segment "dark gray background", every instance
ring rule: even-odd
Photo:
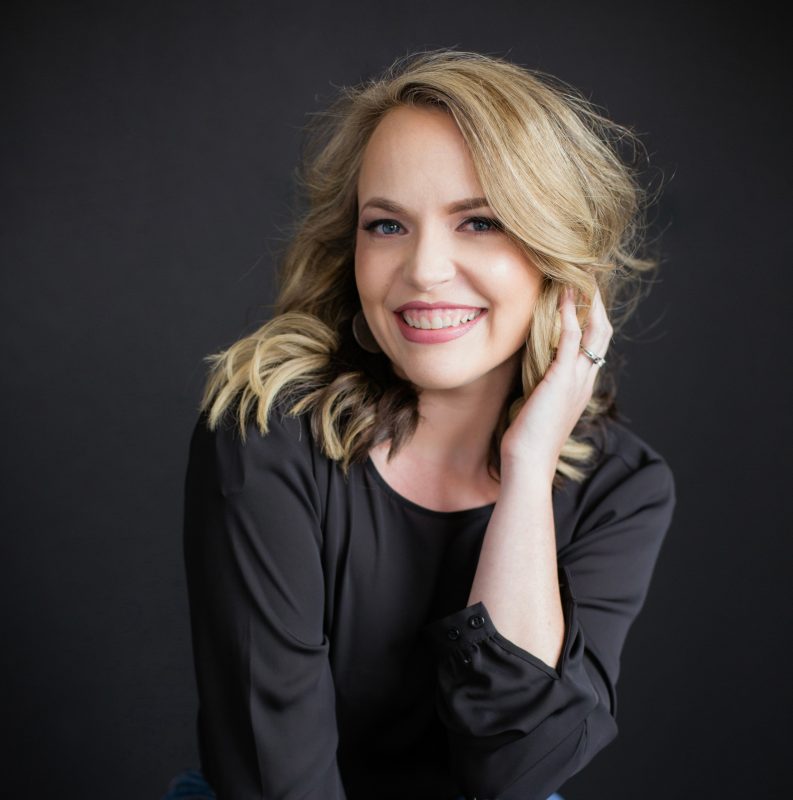
[[[789,60],[782,52],[783,26],[755,4],[743,16],[720,5],[487,2],[430,3],[6,3],[2,44],[2,363],[2,690],[2,793],[10,798],[159,798],[173,773],[198,763],[194,735],[195,695],[181,549],[181,494],[187,447],[204,375],[202,356],[230,343],[270,315],[273,264],[297,202],[291,180],[307,115],[325,106],[336,86],[366,78],[409,50],[450,45],[504,56],[574,83],[615,119],[640,131],[668,185],[658,212],[664,267],[620,351],[629,359],[621,377],[621,405],[635,430],[665,455],[675,470],[680,503],[643,613],[628,639],[620,684],[619,738],[563,790],[567,800],[781,797],[790,741],[791,683],[789,675],[790,451],[789,335],[791,207]]]

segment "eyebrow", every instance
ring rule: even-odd
[[[473,197],[451,203],[446,209],[446,212],[451,215],[462,211],[471,210],[490,206],[488,200],[484,197]],[[369,207],[374,207],[394,213],[407,213],[405,208],[396,202],[383,197],[373,197],[362,206],[361,211]]]

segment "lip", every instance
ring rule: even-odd
[[[405,339],[413,343],[426,344],[433,344],[451,341],[465,335],[487,314],[487,309],[482,309],[480,314],[472,320],[454,327],[435,329],[425,329],[413,328],[404,321],[400,312],[394,312],[399,329]],[[441,304],[430,307],[473,308],[481,308],[472,306],[449,306]],[[417,308],[427,308],[428,304],[420,305],[408,304],[402,309]]]
[[[420,301],[411,301],[400,306],[394,310],[397,314],[403,311],[411,309],[449,308],[450,309],[478,309],[483,307],[457,303],[449,301],[438,301],[431,303]]]

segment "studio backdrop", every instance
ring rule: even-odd
[[[649,188],[664,188],[650,222],[661,265],[649,294],[613,349],[622,361],[618,405],[631,427],[667,459],[675,474],[679,503],[643,610],[626,643],[619,686],[618,738],[561,790],[567,800],[787,797],[789,733],[790,406],[789,269],[791,108],[783,27],[759,9],[670,3],[436,2],[432,3],[34,2],[5,4],[0,51],[4,81],[2,124],[2,478],[3,794],[10,797],[158,799],[175,772],[198,765],[195,730],[197,708],[181,541],[183,475],[205,373],[204,358],[270,318],[275,269],[301,203],[293,178],[305,124],[335,96],[336,88],[374,76],[406,52],[443,47],[481,51],[550,73],[577,87],[612,118],[636,131],[647,146]]]

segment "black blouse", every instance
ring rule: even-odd
[[[565,623],[564,646],[556,669],[500,635],[482,602],[466,607],[492,505],[452,512],[428,510],[402,497],[382,479],[371,460],[353,466],[346,481],[338,464],[321,455],[306,420],[273,413],[264,438],[250,422],[245,445],[231,421],[212,433],[200,415],[191,440],[185,490],[184,544],[199,708],[198,735],[202,770],[221,800],[358,800],[484,798],[543,800],[617,735],[615,688],[625,636],[643,603],[675,502],[672,473],[660,456],[621,424],[607,420],[595,468],[583,483],[569,482],[552,493]]]

